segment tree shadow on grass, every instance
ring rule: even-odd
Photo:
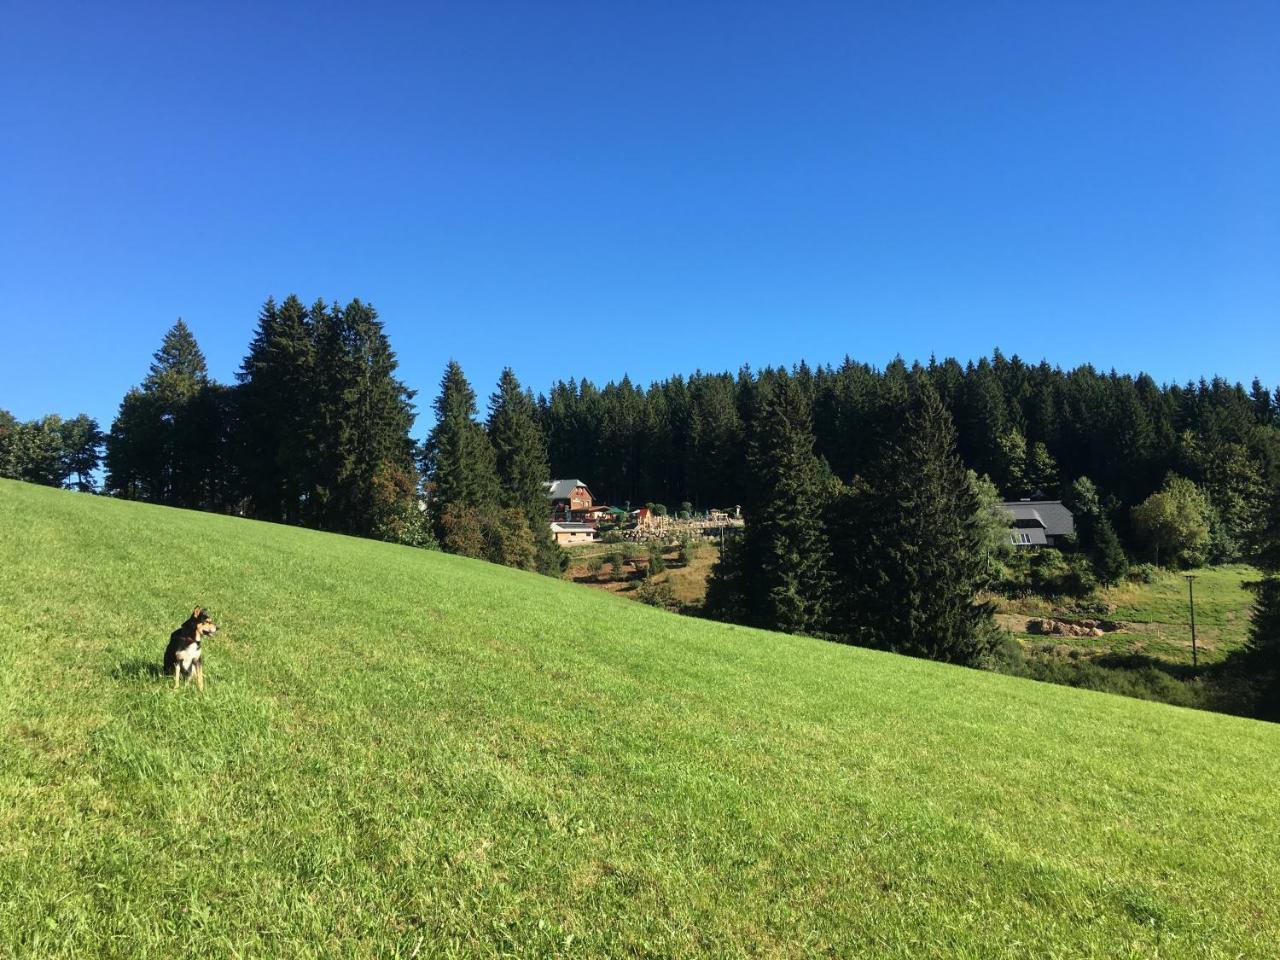
[[[1135,652],[1109,652],[1093,658],[1093,663],[1103,668],[1134,671],[1149,670],[1158,671],[1180,681],[1192,680],[1206,671],[1206,666],[1194,668],[1189,664],[1177,663]]]

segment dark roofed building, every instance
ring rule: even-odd
[[[547,495],[551,503],[553,519],[571,519],[574,514],[587,510],[592,506],[594,501],[591,492],[580,479],[560,479],[546,482]]]
[[[1015,546],[1021,548],[1036,546],[1058,546],[1061,539],[1074,533],[1074,514],[1060,501],[1022,500],[1001,503],[999,508],[1011,517],[1010,539]]]

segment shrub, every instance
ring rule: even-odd
[[[1054,597],[1070,593],[1071,568],[1061,552],[1054,549],[1042,549],[1034,552],[1029,565],[1030,585],[1035,592],[1045,597]]]
[[[440,522],[443,529],[442,546],[447,552],[478,559],[484,558],[486,550],[486,543],[481,514],[476,508],[465,507],[458,504],[449,504],[442,513]]]
[[[370,525],[373,535],[382,540],[414,546],[430,548],[436,546],[429,522],[419,503],[416,475],[410,470],[383,461],[372,477],[367,505],[370,515]]]
[[[638,600],[649,605],[666,609],[673,609],[678,606],[669,583],[665,582],[657,582],[647,578],[636,590],[635,596]]]
[[[664,548],[662,544],[657,542],[653,542],[649,546],[647,558],[647,575],[651,577],[656,574],[663,572],[665,568]]]
[[[604,558],[600,554],[589,558],[586,565],[588,572],[594,575],[598,575],[602,572],[604,564]]]
[[[608,555],[607,560],[610,567],[612,579],[616,581],[624,580],[627,577],[624,569],[625,559],[621,550],[615,550]]]
[[[1150,563],[1143,563],[1130,568],[1129,573],[1129,579],[1134,582],[1144,584],[1155,584],[1162,578],[1159,569]]]
[[[1068,555],[1067,560],[1068,572],[1063,581],[1065,592],[1074,597],[1084,597],[1094,592],[1099,584],[1092,563],[1084,554],[1077,553]]]
[[[687,566],[692,562],[701,546],[700,538],[690,533],[685,533],[680,537],[678,558],[680,563]]]
[[[536,567],[537,547],[526,516],[521,510],[514,508],[487,511],[483,519],[483,528],[486,539],[486,549],[485,558],[491,562],[526,570],[532,570]]]

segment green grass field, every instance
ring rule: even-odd
[[[1197,633],[1203,662],[1214,662],[1246,644],[1253,596],[1243,584],[1260,578],[1256,569],[1242,563],[1188,571],[1195,575],[1195,594]],[[1126,584],[1107,592],[1106,596],[1116,605],[1115,618],[1139,625],[1154,650],[1163,640],[1167,646],[1164,657],[1179,662],[1190,662],[1188,582],[1177,572],[1164,572],[1155,584]]]
[[[1124,622],[1124,629],[1098,638],[1076,637],[1044,637],[1027,634],[1008,620],[1006,624],[1023,640],[1033,644],[1045,642],[1100,653],[1139,654],[1155,661],[1184,667],[1192,664],[1187,583],[1183,573],[1165,570],[1154,583],[1130,582],[1099,591],[1098,599],[1110,605],[1108,618]],[[1186,571],[1195,576],[1198,661],[1201,665],[1219,662],[1246,645],[1254,596],[1244,585],[1260,578],[1259,570],[1246,564],[1232,564]],[[1001,610],[1013,618],[1027,616],[1072,619],[1080,615],[1041,598],[1014,600],[997,598]]]
[[[0,957],[822,956],[911,957],[1275,957],[1280,933],[1280,727],[679,617],[597,591],[440,554],[228,518],[100,499],[0,481]],[[167,635],[197,603],[207,605],[222,629],[207,645],[206,689],[173,691],[155,671]]]

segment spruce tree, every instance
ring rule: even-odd
[[[437,539],[447,541],[443,518],[450,507],[492,509],[498,504],[500,494],[493,447],[483,428],[476,421],[476,398],[459,365],[451,359],[442,378],[440,392],[433,405],[437,420],[427,440],[424,451],[426,470],[430,487],[430,512]]]
[[[207,444],[197,421],[197,398],[210,386],[206,361],[189,327],[179,318],[164,336],[140,389],[134,389],[124,398],[107,440],[108,490],[121,495],[184,507],[210,507],[202,496],[209,473],[220,469],[220,452]]]
[[[153,360],[142,386],[143,390],[157,396],[167,405],[174,406],[192,397],[208,380],[207,362],[190,329],[179,317],[174,325],[167,331],[158,350],[153,355]]]
[[[499,502],[505,508],[518,510],[525,518],[535,546],[537,570],[557,577],[562,569],[561,552],[552,539],[549,521],[550,512],[545,483],[550,478],[546,444],[536,419],[536,409],[532,396],[523,390],[511,369],[504,368],[496,392],[490,396],[487,432],[494,451],[499,490]]]
[[[1113,526],[1104,515],[1093,524],[1092,529],[1094,567],[1099,580],[1105,585],[1115,585],[1124,578],[1128,570],[1128,560]]]
[[[987,545],[980,498],[956,451],[954,427],[935,390],[925,378],[914,377],[897,433],[857,482],[843,496],[835,517],[837,594],[842,598],[830,627],[834,634],[857,643],[954,663],[976,663],[989,650],[994,638],[991,606],[977,599],[987,580]]]
[[[314,485],[315,426],[314,415],[316,409],[313,328],[308,311],[296,296],[290,295],[278,307],[270,297],[260,311],[258,325],[239,374],[241,466],[254,515],[268,520],[301,523],[304,498]]]
[[[309,311],[314,335],[315,367],[312,390],[313,406],[311,413],[315,438],[314,448],[315,464],[313,483],[306,510],[307,524],[325,529],[340,529],[345,505],[344,491],[354,470],[352,431],[355,418],[353,400],[358,373],[348,347],[344,318],[340,304],[326,305],[323,300],[316,300]]]
[[[815,454],[810,405],[794,378],[782,373],[758,383],[755,408],[752,414],[747,458],[753,488],[747,507],[746,526],[742,541],[713,575],[722,581],[710,589],[711,604],[734,620],[793,633],[813,633],[822,629],[827,597],[827,544],[822,522],[827,493],[824,472]]]
[[[339,495],[342,523],[338,528],[357,535],[371,535],[374,525],[369,492],[380,470],[413,471],[413,444],[409,434],[414,418],[412,400],[414,392],[395,376],[398,362],[374,307],[355,298],[341,312],[353,381],[347,401],[352,420],[346,433],[350,449],[346,453],[349,467]]]

